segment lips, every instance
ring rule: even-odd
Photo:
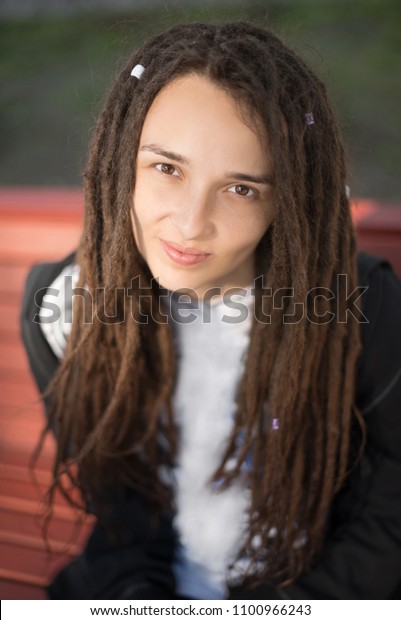
[[[169,241],[164,241],[162,242],[181,253],[186,254],[203,256],[204,255],[209,255],[209,254],[196,249],[197,248],[191,248],[185,247],[173,242]]]
[[[195,248],[188,248],[180,245],[174,242],[160,240],[163,248],[168,257],[176,263],[183,266],[189,266],[200,263],[207,259],[212,254],[203,252]]]

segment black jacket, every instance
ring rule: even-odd
[[[358,258],[359,284],[369,287],[362,297],[364,314],[369,322],[362,325],[362,353],[358,368],[356,402],[363,414],[367,425],[368,439],[364,456],[333,505],[331,524],[323,552],[311,570],[286,589],[276,590],[267,584],[251,590],[241,587],[231,590],[231,599],[378,599],[399,598],[401,593],[401,285],[387,261],[361,252]],[[175,599],[173,573],[171,569],[176,541],[169,515],[164,515],[156,525],[151,523],[142,499],[132,492],[123,503],[114,502],[110,520],[113,531],[118,531],[118,539],[112,538],[107,531],[97,524],[82,555],[61,572],[49,588],[49,597],[61,599]],[[46,388],[59,363],[44,337],[38,323],[33,321],[45,292],[66,264],[74,260],[71,254],[64,261],[35,265],[29,274],[26,285],[21,318],[22,336],[28,355],[32,371],[41,392]]]

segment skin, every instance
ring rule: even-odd
[[[135,185],[131,217],[135,241],[152,274],[163,287],[173,291],[182,288],[191,289],[192,298],[203,299],[210,288],[218,287],[222,296],[232,287],[246,287],[254,280],[254,254],[257,246],[273,219],[273,207],[271,195],[271,159],[255,131],[246,124],[238,105],[228,93],[204,76],[191,74],[176,79],[167,85],[156,97],[145,119],[138,151]],[[179,265],[168,256],[162,241],[179,244],[180,249],[188,249],[209,254],[202,262],[192,265]],[[257,178],[251,180],[243,175]]]

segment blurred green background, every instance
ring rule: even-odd
[[[114,12],[117,4],[110,1],[106,9],[92,1],[84,10],[66,11],[42,10],[30,15],[0,11],[0,185],[30,185],[79,186],[90,138],[103,97],[125,56],[147,36],[175,23],[187,21],[244,18],[270,27],[307,60],[327,84],[345,136],[351,171],[350,183],[353,194],[401,204],[401,0],[266,0],[262,2],[177,2],[171,2],[124,3],[131,8]]]

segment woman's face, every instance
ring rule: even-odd
[[[271,194],[271,164],[258,135],[245,124],[234,99],[223,90],[203,76],[192,74],[175,80],[159,93],[149,110],[144,123],[138,151],[135,187],[133,197],[132,222],[136,243],[152,274],[162,287],[172,290],[183,288],[192,289],[192,297],[203,298],[208,289],[218,287],[221,295],[232,287],[246,287],[254,278],[254,255],[256,247],[272,221],[273,209]]]

